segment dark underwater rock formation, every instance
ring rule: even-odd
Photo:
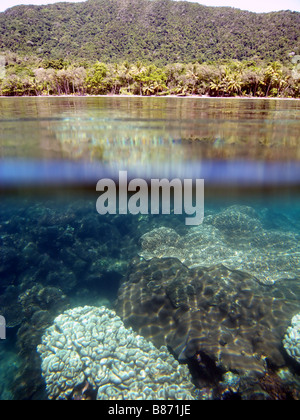
[[[279,281],[274,285],[263,285],[252,276],[241,271],[231,270],[220,264],[206,268],[189,268],[175,258],[154,258],[149,261],[137,259],[132,262],[127,279],[120,289],[116,307],[117,313],[127,325],[132,326],[138,333],[154,342],[156,346],[167,345],[176,356],[182,360],[194,357],[206,368],[214,367],[224,372],[229,370],[243,374],[250,372],[256,375],[264,374],[267,362],[278,367],[284,364],[281,341],[293,315],[299,311],[300,303],[297,299],[300,295],[300,285],[294,280]]]

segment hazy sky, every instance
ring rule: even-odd
[[[202,0],[193,0],[201,4],[212,6],[229,6],[239,8],[244,10],[248,10],[256,12],[265,12],[283,10],[287,10],[300,11],[300,0]],[[45,4],[56,3],[59,1],[67,1],[65,0],[0,0],[0,12],[6,10],[7,8],[22,4],[34,4],[38,5]],[[83,0],[72,0],[72,2],[78,2]]]

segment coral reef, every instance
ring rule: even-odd
[[[20,367],[20,361],[15,353],[14,349],[10,342],[7,337],[5,346],[0,345],[0,401],[9,400],[13,400],[14,398],[13,392],[11,391],[11,387],[13,384],[13,380],[18,374],[18,370]]]
[[[126,325],[132,326],[135,331],[154,342],[157,346],[166,345],[182,360],[196,357],[200,364],[208,372],[214,364],[216,375],[219,368],[223,372],[231,370],[243,374],[247,371],[257,375],[265,374],[266,361],[276,366],[281,366],[285,363],[281,350],[281,340],[292,316],[299,311],[300,305],[300,286],[298,281],[289,280],[279,281],[272,285],[264,285],[248,274],[237,270],[230,270],[221,264],[205,268],[189,268],[175,258],[153,258],[147,262],[137,258],[132,262],[126,282],[121,286],[116,307],[117,314],[122,318]]]
[[[242,270],[254,276],[261,282],[265,284],[271,284],[281,279],[294,279],[300,276],[300,261],[299,234],[293,231],[286,232],[273,226],[273,229],[265,229],[267,214],[258,214],[253,208],[246,206],[231,206],[217,213],[207,215],[202,225],[190,228],[186,234],[180,235],[173,229],[169,227],[160,227],[148,232],[141,237],[141,248],[139,255],[148,260],[155,257],[175,257],[189,267],[207,267],[221,263],[231,270]]]
[[[300,312],[293,317],[291,321],[291,325],[288,327],[285,335],[283,341],[283,345],[289,356],[293,358],[296,362],[300,364]]]
[[[0,294],[0,311],[1,315],[5,317],[6,321],[6,328],[13,328],[19,326],[22,322],[24,318],[23,310],[22,306],[18,300],[19,292],[18,288],[13,285],[9,285],[11,286],[6,287],[4,291]]]
[[[56,316],[68,307],[68,297],[57,287],[44,286],[40,284],[37,284],[19,295],[19,304],[22,306],[23,320],[17,331],[17,336],[16,347],[21,361],[18,374],[12,388],[14,394],[16,398],[21,399],[25,397],[32,398],[33,396],[40,397],[43,393],[43,382],[40,375],[40,361],[36,354],[36,349],[46,328],[50,326]]]
[[[0,314],[5,317],[12,353],[7,349],[8,340],[3,341],[1,368],[15,356],[16,360],[9,379],[6,374],[0,390],[0,399],[4,396],[15,399],[40,399],[46,397],[44,381],[40,374],[41,361],[36,349],[46,329],[53,324],[55,317],[71,307],[88,305],[112,307],[121,283],[125,281],[119,297],[118,314],[124,316],[123,321],[159,347],[169,343],[177,356],[188,357],[195,352],[192,363],[202,372],[196,377],[201,395],[218,399],[213,383],[233,373],[241,378],[245,366],[264,375],[266,359],[278,366],[282,364],[282,358],[295,369],[296,360],[287,357],[282,345],[280,350],[278,344],[283,338],[291,319],[299,310],[297,299],[300,295],[297,289],[299,281],[299,229],[296,223],[299,213],[292,205],[287,212],[247,206],[233,206],[221,209],[214,206],[206,209],[205,219],[201,226],[187,228],[181,215],[133,215],[100,216],[95,212],[95,195],[68,194],[63,198],[51,195],[34,197],[3,198],[0,209]],[[85,381],[77,386],[68,398],[81,399],[96,398],[98,389],[91,383]],[[224,385],[224,397],[247,396],[248,381],[241,380],[238,387]],[[299,388],[299,382],[294,375],[288,378],[289,388]],[[169,265],[170,269],[167,276],[164,269]],[[139,253],[141,257],[129,263]],[[126,297],[123,288],[129,290]],[[197,331],[201,331],[200,343]],[[251,333],[255,339],[250,343]],[[262,396],[260,388],[257,395]],[[201,283],[205,290],[201,292]]]
[[[47,392],[50,399],[78,399],[78,388],[83,396],[87,389],[93,389],[97,395],[98,400],[107,399],[193,399],[194,387],[187,367],[179,364],[168,351],[166,347],[157,348],[142,337],[133,332],[131,328],[126,329],[120,318],[112,311],[104,307],[93,307],[85,306],[66,311],[55,319],[54,323],[46,332],[38,349],[42,359],[42,372],[46,382]]]
[[[92,302],[100,283],[102,288],[107,294],[115,295],[120,280],[127,267],[128,261],[136,252],[135,240],[130,245],[129,236],[131,229],[132,218],[128,217],[125,224],[117,218],[100,216],[95,211],[94,198],[91,203],[88,196],[86,200],[82,199],[70,200],[66,199],[48,200],[5,200],[0,211],[0,273],[2,281],[0,287],[0,308],[6,318],[9,326],[19,325],[22,320],[17,314],[19,296],[38,283],[48,286],[62,288],[64,293],[71,295],[85,296]],[[119,245],[126,242],[126,246]],[[12,314],[9,308],[13,308]]]
[[[15,341],[15,351],[20,352],[21,362],[18,373],[14,379],[13,389],[8,391],[13,393],[15,399],[30,399],[42,397],[39,391],[42,381],[40,377],[40,360],[35,351],[45,329],[51,325],[55,317],[69,307],[67,302],[72,301],[72,305],[92,304],[97,306],[105,300],[109,306],[116,295],[119,282],[127,268],[128,261],[137,251],[137,240],[131,237],[132,217],[126,217],[126,224],[119,218],[99,217],[95,210],[94,200],[83,199],[75,196],[60,198],[34,198],[21,197],[14,199],[7,197],[2,199],[0,211],[0,314],[6,318],[6,325]]]
[[[260,386],[268,395],[270,400],[294,400],[296,396],[293,392],[281,379],[276,373],[269,370],[259,381]]]

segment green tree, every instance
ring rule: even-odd
[[[162,69],[158,68],[154,65],[149,65],[151,66],[146,67],[140,71],[136,74],[135,79],[139,83],[140,91],[143,95],[147,96],[159,93],[167,89],[166,82],[167,77]]]
[[[224,92],[230,96],[235,95],[241,95],[242,83],[242,79],[240,74],[235,72],[230,72],[232,73],[227,74],[223,82],[224,88]]]
[[[127,93],[131,93],[132,85],[132,84],[134,80],[133,75],[131,71],[131,66],[129,62],[125,60],[118,68],[118,76],[117,76],[120,83],[120,89],[123,88],[123,92],[126,91]]]
[[[189,64],[186,66],[185,77],[185,84],[187,85],[189,93],[193,94],[197,93],[198,89],[200,72],[200,66],[197,62],[193,64]]]
[[[36,88],[37,95],[46,95],[57,94],[58,92],[56,88],[56,73],[54,69],[50,68],[46,69],[42,68],[39,68],[34,70],[34,72]]]
[[[103,63],[98,62],[94,65],[90,71],[88,71],[85,83],[86,83],[86,87],[87,93],[92,94],[98,95],[99,94],[105,94],[109,92],[111,87],[110,83],[106,80],[106,76],[108,75],[108,70],[107,66]]]
[[[279,90],[283,82],[283,76],[282,67],[281,63],[280,63],[276,61],[269,64],[265,71],[263,83],[265,84],[266,88],[265,96],[269,96],[270,92],[273,96],[277,96]]]
[[[241,81],[242,85],[242,89],[245,94],[252,96],[257,96],[257,94],[258,88],[261,82],[263,77],[262,70],[255,66],[253,67],[245,70],[242,75]]]
[[[70,63],[65,62],[64,59],[60,58],[58,59],[46,59],[43,64],[43,68],[48,69],[62,70],[67,68]]]
[[[75,94],[79,94],[84,95],[86,92],[85,86],[85,82],[87,75],[86,69],[83,67],[71,67],[67,70],[69,71],[69,75],[70,81],[72,88],[72,93]]]

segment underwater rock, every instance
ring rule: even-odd
[[[18,376],[15,380],[12,388],[16,399],[29,399],[36,398],[37,394],[41,393],[44,385],[40,374],[40,361],[36,351],[36,347],[40,342],[45,329],[51,325],[55,317],[68,307],[68,300],[66,295],[58,288],[37,284],[19,295],[18,302],[22,310],[22,322],[18,329],[16,346],[18,350],[21,360]]]
[[[181,238],[173,229],[164,227],[160,227],[155,229],[154,229],[149,233],[144,234],[141,238],[141,244],[143,249],[150,251],[154,251],[164,246],[169,248],[177,245]]]
[[[13,248],[5,247],[1,247],[0,250],[0,273],[4,274],[3,273],[10,270],[17,262],[17,256],[14,249]]]
[[[10,285],[1,293],[0,298],[0,314],[5,317],[6,321],[6,327],[11,328],[15,327],[21,324],[24,317],[23,310],[22,306],[18,300],[19,290],[16,286]]]
[[[256,277],[261,283],[270,284],[282,279],[294,279],[300,277],[300,237],[294,232],[285,232],[278,230],[265,230],[263,224],[255,210],[247,206],[232,206],[220,212],[206,216],[202,225],[190,228],[186,234],[180,235],[172,228],[161,227],[144,234],[140,239],[141,247],[139,255],[147,260],[156,257],[172,257],[177,258],[190,268],[195,267],[208,267],[212,265],[221,264],[232,270],[242,270]]]
[[[266,392],[269,400],[299,400],[296,389],[291,388],[274,372],[269,369],[263,377],[259,379],[259,384],[262,390]]]
[[[293,317],[291,321],[291,325],[288,327],[285,335],[283,341],[283,345],[289,356],[295,360],[296,362],[300,364],[300,312]]]
[[[47,329],[37,350],[42,360],[42,373],[46,383],[47,392],[50,399],[84,399],[86,392],[94,391],[98,400],[107,399],[121,400],[126,399],[193,399],[194,387],[190,380],[190,375],[187,367],[179,364],[168,351],[166,347],[157,348],[130,328],[126,329],[120,318],[112,311],[104,307],[93,307],[85,306],[66,311],[55,319],[53,325]],[[78,389],[82,391],[78,396]]]
[[[259,220],[257,212],[252,208],[248,206],[241,206],[235,205],[229,207],[213,216],[212,215],[209,223],[207,218],[205,222],[211,224],[220,230],[230,235],[243,235],[248,232],[254,232],[262,229],[262,225]]]
[[[23,308],[23,311],[28,320],[36,311],[43,310],[51,311],[51,313],[56,313],[63,308],[67,307],[67,298],[64,294],[62,290],[56,287],[44,286],[40,284],[37,284],[31,288],[27,290],[19,296],[19,301]]]
[[[296,299],[300,294],[299,281],[279,282],[272,286],[262,285],[252,275],[236,270],[231,270],[220,264],[206,268],[189,268],[175,258],[154,258],[149,261],[142,261],[137,258],[132,263],[125,283],[121,286],[116,306],[116,312],[122,319],[126,326],[130,326],[137,332],[153,342],[156,346],[167,345],[180,360],[196,357],[201,365],[214,365],[216,370],[240,372],[252,372],[256,375],[263,374],[267,361],[276,366],[284,365],[284,358],[281,352],[281,340],[292,316],[299,311],[300,301]]]

